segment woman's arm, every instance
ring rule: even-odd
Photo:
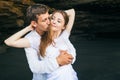
[[[70,33],[74,23],[75,15],[75,10],[74,9],[70,9],[65,11],[69,17],[69,21],[66,27],[67,32],[69,32]]]
[[[4,43],[9,46],[14,47],[21,48],[30,47],[30,43],[29,42],[26,38],[22,38],[22,36],[23,36],[28,32],[32,30],[33,30],[31,25],[28,26],[14,34],[5,40]]]

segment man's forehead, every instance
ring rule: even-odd
[[[40,17],[38,18],[45,19],[49,17],[49,14],[47,12],[46,14],[42,14],[37,17]]]
[[[41,14],[40,17],[44,18],[49,17],[49,13],[44,13],[46,14]]]

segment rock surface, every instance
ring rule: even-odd
[[[72,31],[73,34],[81,35],[81,33],[84,34],[95,34],[99,32],[120,32],[120,12],[120,2],[119,0],[113,1],[115,0],[100,0],[102,1],[94,0],[0,0],[0,26],[1,24],[0,31],[0,44],[2,44],[4,39],[18,30],[24,27],[25,22],[25,12],[27,7],[32,4],[38,3],[42,3],[47,5],[51,7],[52,8],[61,9],[65,9],[74,8],[76,11],[76,16],[73,30]]]

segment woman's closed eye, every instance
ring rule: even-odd
[[[61,23],[61,21],[59,20],[56,22]]]

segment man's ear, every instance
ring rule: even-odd
[[[36,22],[35,21],[31,21],[31,25],[35,27],[37,26]]]

